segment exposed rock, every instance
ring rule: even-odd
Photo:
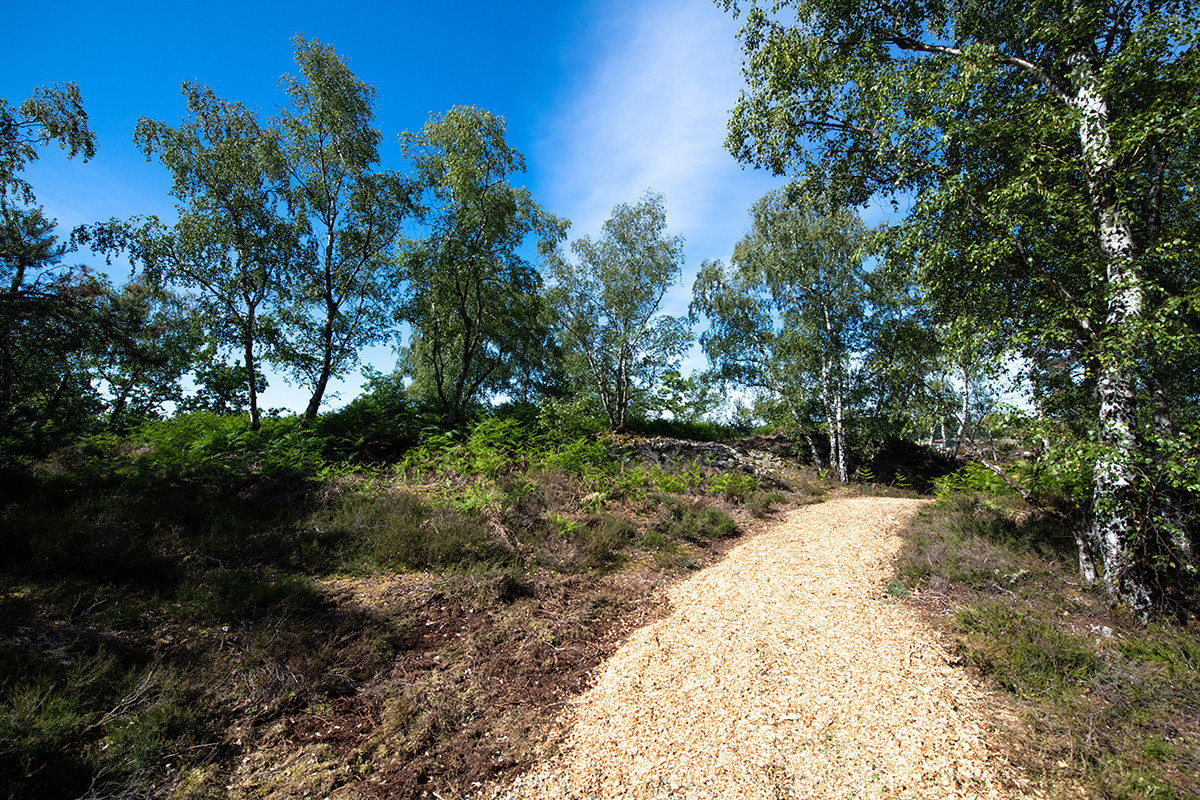
[[[761,477],[773,477],[788,465],[784,458],[791,454],[791,442],[781,434],[756,436],[733,442],[701,442],[660,437],[621,436],[616,442],[617,452],[626,458],[657,466],[696,464],[723,471],[739,470]]]

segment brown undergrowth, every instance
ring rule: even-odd
[[[318,583],[321,593],[336,607],[369,620],[373,646],[360,634],[351,647],[387,651],[390,658],[348,658],[358,664],[374,661],[373,667],[348,676],[342,693],[314,695],[285,713],[256,719],[253,711],[230,729],[237,746],[232,774],[214,767],[193,769],[183,780],[181,797],[287,798],[306,795],[351,798],[467,797],[484,785],[529,767],[538,755],[550,723],[568,700],[588,686],[594,668],[608,657],[627,634],[668,610],[659,588],[689,571],[665,569],[647,552],[614,573],[562,575],[545,569],[531,574],[406,575],[332,579]],[[728,550],[731,540],[719,540],[690,552],[696,568],[716,561]]]
[[[496,461],[495,477],[486,481],[449,467],[410,475],[383,472],[320,480],[174,481],[152,486],[79,478],[77,472],[40,478],[5,496],[0,539],[13,558],[0,575],[0,797],[80,798],[455,797],[531,764],[548,723],[627,632],[664,612],[657,588],[718,559],[736,535],[778,506],[824,492],[824,483],[796,478],[790,490],[775,494],[741,478],[712,491],[721,476],[695,468],[679,471],[599,464],[596,471]]]
[[[928,508],[909,526],[890,590],[950,637],[957,657],[993,689],[993,699],[1005,709],[997,718],[1008,758],[1040,783],[1040,790],[1049,797],[1146,798],[1191,798],[1200,796],[1200,630],[1195,619],[1141,625],[1129,615],[1109,607],[1101,588],[1080,581],[1071,534],[1055,521],[1039,517],[1013,497],[961,493]]]

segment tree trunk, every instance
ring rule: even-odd
[[[804,432],[803,435],[809,446],[815,468],[819,471],[823,470],[824,466],[812,435],[808,432]]]
[[[958,421],[959,423],[955,443],[951,457],[956,459],[961,449],[961,443],[965,434],[969,405],[969,376],[965,365],[963,368],[963,392],[962,401]]]
[[[828,363],[822,358],[821,372],[822,390],[822,403],[826,419],[826,425],[829,441],[830,455],[829,459],[830,469],[838,467],[839,480],[844,483],[848,483],[848,476],[844,475],[841,465],[844,461],[840,458],[838,432],[834,420],[833,401],[831,397],[829,371]]]
[[[1094,583],[1097,578],[1096,566],[1091,539],[1087,530],[1076,525],[1072,525],[1072,531],[1077,547],[1079,568],[1081,577],[1087,583]]]
[[[323,330],[323,355],[321,371],[315,384],[313,393],[304,413],[304,422],[311,422],[318,414],[328,383],[332,370],[333,334],[333,316],[337,309],[327,309],[327,318]]]
[[[1136,522],[1134,461],[1140,446],[1136,432],[1137,421],[1133,359],[1136,355],[1134,330],[1143,311],[1143,283],[1134,263],[1137,249],[1132,228],[1119,211],[1110,178],[1114,160],[1108,128],[1109,109],[1099,87],[1096,59],[1090,43],[1069,58],[1076,91],[1073,104],[1079,113],[1083,164],[1099,229],[1099,246],[1105,261],[1105,282],[1108,294],[1105,331],[1099,347],[1096,393],[1099,402],[1098,437],[1105,450],[1094,465],[1094,486],[1089,538],[1101,555],[1104,566],[1104,582],[1111,601],[1126,608],[1143,620],[1148,618],[1154,600],[1135,543],[1140,534]]]
[[[835,414],[839,478],[842,483],[849,483],[849,478],[846,457],[846,442],[843,413],[844,382],[841,378],[839,368],[839,376],[836,384],[835,405]]]
[[[253,311],[249,318],[250,324],[244,334],[244,349],[246,380],[247,384],[251,430],[259,430],[261,425],[257,399],[256,373],[254,359],[253,337],[250,332],[253,328]]]

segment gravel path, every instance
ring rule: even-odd
[[[559,720],[561,747],[545,764],[491,795],[498,798],[950,798],[1009,796],[1004,765],[986,746],[983,695],[949,660],[937,640],[910,609],[884,595],[891,562],[901,542],[895,533],[924,501],[860,496],[792,510],[784,520],[740,544],[720,563],[669,589],[673,613],[635,633],[601,669],[594,684]]]

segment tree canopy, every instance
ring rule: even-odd
[[[584,236],[570,244],[578,263],[558,254],[549,260],[549,272],[554,282],[548,296],[566,340],[582,355],[612,431],[624,431],[630,412],[646,413],[653,389],[664,374],[678,367],[678,361],[692,340],[686,322],[661,312],[666,291],[681,278],[683,259],[683,237],[667,235],[664,197],[647,193],[637,204],[619,204],[603,226],[600,240]]]
[[[23,172],[49,143],[57,143],[69,157],[81,156],[85,161],[94,156],[96,143],[76,83],[39,88],[15,109],[0,98],[0,419],[10,443],[42,434],[51,422],[64,432],[86,429],[88,420],[102,405],[87,378],[85,363],[105,326],[101,318],[107,284],[87,269],[62,263],[71,248],[55,234],[56,222],[46,216]]]
[[[738,158],[822,187],[844,202],[861,203],[878,194],[916,198],[890,256],[913,263],[932,299],[951,311],[973,308],[990,324],[975,335],[995,337],[1032,364],[1045,355],[1076,363],[1093,399],[1093,488],[1086,546],[1099,554],[1112,598],[1144,616],[1155,602],[1155,564],[1190,562],[1192,530],[1181,530],[1182,486],[1158,490],[1168,472],[1157,441],[1176,440],[1166,363],[1195,348],[1194,303],[1194,239],[1195,142],[1200,131],[1200,75],[1196,53],[1200,25],[1192,2],[1047,2],[988,6],[923,1],[900,6],[873,0],[804,0],[765,6],[726,0],[720,4],[743,14],[744,72],[749,84],[732,115],[728,145]],[[1141,512],[1148,491],[1170,507],[1148,517]]]
[[[242,356],[252,429],[260,426],[256,371],[264,340],[278,320],[271,317],[291,289],[299,255],[298,230],[280,209],[278,137],[241,104],[218,98],[209,88],[186,82],[182,90],[187,102],[188,116],[177,126],[141,117],[134,138],[148,158],[154,156],[172,173],[172,195],[177,199],[178,221],[168,228],[153,218],[131,228],[125,239],[151,279],[160,284],[175,284],[195,293],[195,300],[208,327],[208,334],[215,347],[234,346]]]
[[[407,242],[400,258],[399,276],[405,284],[396,316],[412,325],[412,339],[405,357],[416,391],[437,404],[444,423],[452,426],[471,402],[506,388],[522,355],[545,341],[545,327],[541,315],[541,275],[520,250],[527,237],[535,236],[540,252],[549,252],[563,236],[567,223],[542,210],[525,187],[512,184],[525,169],[524,155],[506,143],[504,118],[474,107],[456,107],[442,115],[433,115],[419,133],[405,133],[400,140],[413,167],[419,193],[418,218],[429,228],[428,236]]]
[[[340,376],[357,363],[361,348],[389,339],[392,333],[388,312],[394,287],[394,259],[404,217],[411,209],[406,181],[392,170],[378,171],[380,132],[373,127],[375,90],[358,79],[331,46],[297,37],[294,41],[300,77],[284,76],[283,84],[291,105],[278,119],[282,170],[287,180],[287,198],[300,218],[305,246],[297,268],[291,303],[283,313],[286,333],[276,350],[277,357],[312,393],[304,415],[309,421],[317,415],[330,378]]]
[[[798,432],[808,435],[814,427],[808,409],[819,407],[830,442],[829,462],[843,482],[848,482],[846,421],[854,377],[852,360],[864,350],[867,314],[862,255],[866,228],[855,213],[844,210],[824,212],[815,198],[791,197],[779,190],[766,195],[751,208],[751,231],[735,246],[731,268],[725,269],[718,261],[703,264],[693,289],[693,309],[707,316],[711,325],[700,340],[710,361],[722,379],[767,393],[783,404]]]

